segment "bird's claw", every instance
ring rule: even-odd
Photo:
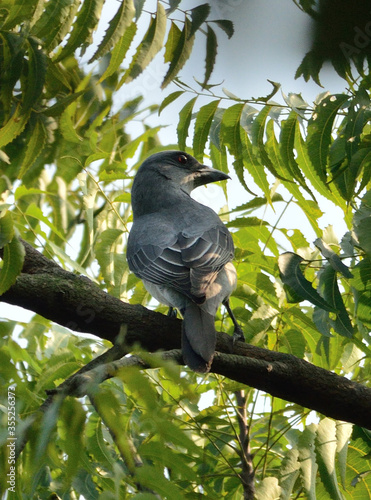
[[[236,326],[234,330],[232,340],[234,346],[235,344],[235,343],[239,341],[241,342],[245,342],[245,339],[243,331],[241,327],[240,326]]]
[[[172,318],[176,318],[177,316],[177,310],[173,307],[169,307],[169,309],[167,315],[168,317]]]

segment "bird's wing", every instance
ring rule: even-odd
[[[185,265],[190,268],[191,294],[194,300],[204,298],[208,287],[215,279],[220,270],[224,267],[226,263],[233,259],[234,249],[232,238],[227,228],[221,223],[197,236],[189,235],[184,232],[178,237],[178,241],[182,254],[182,259]]]
[[[214,281],[218,273],[233,257],[233,242],[229,232],[223,224],[217,225],[197,235],[190,234],[185,231],[181,232],[170,240],[167,246],[163,240],[160,245],[152,244],[146,244],[142,245],[137,241],[134,247],[128,243],[128,250],[127,257],[130,269],[139,277],[157,285],[164,285],[175,289],[198,303],[202,303],[205,299],[206,290],[209,284]]]

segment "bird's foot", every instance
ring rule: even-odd
[[[236,325],[234,330],[232,339],[233,345],[237,342],[239,341],[241,342],[245,342],[245,339],[244,334],[242,328],[238,325]]]

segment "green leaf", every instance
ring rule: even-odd
[[[62,49],[62,50],[55,60],[57,62],[62,60],[73,54],[76,49],[80,48],[82,56],[85,52],[86,48],[92,43],[92,33],[97,28],[104,0],[85,0],[82,4],[81,8],[78,12],[69,38],[66,44]]]
[[[89,64],[100,58],[112,49],[123,36],[126,29],[130,27],[135,14],[135,10],[133,0],[121,0],[119,8],[115,15],[110,22],[105,34],[96,51],[87,63]]]
[[[298,122],[297,113],[293,110],[287,119],[282,122],[280,137],[280,150],[283,161],[286,165],[290,173],[292,178],[296,180],[312,197],[315,201],[315,197],[307,185],[304,177],[301,172],[295,159],[294,150],[295,136]]]
[[[266,201],[271,202],[270,191],[269,185],[264,168],[258,157],[255,153],[247,133],[243,128],[240,132],[241,132],[241,138],[243,161],[245,167],[253,178],[256,184],[263,192],[266,198]]]
[[[27,138],[27,144],[25,148],[25,153],[20,169],[18,176],[20,180],[27,171],[35,162],[43,150],[45,146],[47,138],[47,134],[43,123],[41,119],[36,116],[30,128],[30,132]]]
[[[44,110],[43,113],[46,116],[51,116],[55,117],[61,115],[69,105],[79,98],[80,96],[84,94],[85,91],[81,91],[67,95],[64,97],[58,98],[57,102],[50,107]]]
[[[274,477],[266,477],[257,485],[256,492],[255,496],[256,500],[260,500],[275,499],[281,498],[281,488],[278,483],[278,479]]]
[[[324,418],[320,422],[317,429],[316,438],[316,451],[319,470],[323,484],[331,499],[334,500],[344,500],[344,499],[339,489],[336,472],[336,460],[335,462],[337,445],[336,430],[336,425],[335,421],[328,418]]]
[[[173,21],[172,21],[168,36],[165,45],[164,62],[166,63],[171,62],[174,56],[175,51],[180,39],[182,32],[175,22]]]
[[[96,257],[100,266],[102,274],[107,285],[111,285],[115,284],[114,281],[114,259],[118,242],[123,233],[122,230],[111,228],[113,229],[107,229],[101,233],[97,242],[95,248]]]
[[[336,272],[329,264],[321,270],[320,277],[320,288],[326,301],[336,310],[336,319],[334,320],[329,319],[330,324],[339,335],[351,338],[354,332],[349,316],[344,304],[338,285]]]
[[[324,196],[328,199],[332,200],[333,196],[328,186],[324,180],[318,175],[317,171],[313,168],[309,157],[308,150],[308,146],[301,135],[300,126],[299,122],[297,120],[295,134],[294,147],[297,153],[297,157],[296,160],[300,168],[304,175],[312,185],[317,192]]]
[[[191,22],[186,15],[185,19],[184,26],[175,48],[172,53],[172,57],[169,68],[165,76],[161,86],[162,89],[166,87],[170,82],[172,82],[187,61],[191,54],[194,41],[194,35],[191,35],[191,31],[192,27]]]
[[[29,109],[24,113],[19,103],[14,113],[0,130],[0,149],[6,145],[11,142],[22,132],[26,125],[29,119],[31,113],[31,109]]]
[[[43,47],[48,51],[53,49],[64,40],[69,32],[80,4],[80,0],[54,0],[43,5],[45,6],[41,16],[32,28],[31,33],[38,38],[43,40]]]
[[[220,135],[223,145],[227,146],[230,154],[234,156],[233,165],[240,182],[247,192],[253,195],[255,195],[248,187],[244,178],[244,167],[242,151],[241,128],[240,121],[244,106],[244,103],[238,103],[225,110],[222,118]]]
[[[34,218],[48,226],[52,231],[55,234],[64,241],[65,239],[64,235],[61,232],[55,225],[51,222],[49,217],[44,216],[41,210],[35,203],[31,203],[27,208],[25,212],[25,216],[33,217]]]
[[[204,79],[202,86],[204,89],[209,80],[214,68],[217,54],[217,49],[218,45],[217,42],[217,38],[212,28],[208,25],[207,33],[206,38],[206,42],[205,75]]]
[[[309,424],[300,435],[298,442],[299,459],[300,467],[300,475],[301,483],[307,496],[308,500],[316,500],[316,476],[318,467],[316,461],[315,450],[316,424]]]
[[[66,482],[75,476],[84,452],[84,439],[86,414],[80,402],[74,398],[66,398],[62,406],[58,421],[59,432],[64,441],[64,452],[68,457],[66,465]]]
[[[179,147],[182,151],[186,149],[186,140],[188,136],[188,131],[189,127],[192,117],[192,113],[194,105],[197,99],[197,96],[188,101],[179,113],[179,120],[177,128],[178,141]]]
[[[204,150],[208,137],[210,128],[212,121],[220,100],[215,100],[201,107],[197,114],[195,124],[193,142],[193,147],[194,155],[197,160],[202,162],[204,154]]]
[[[26,19],[31,19],[32,17],[38,2],[38,0],[19,0],[15,1],[12,1],[7,7],[6,3],[0,7],[6,9],[8,14],[5,18],[5,20],[2,24],[1,29],[5,31],[10,30],[22,22]],[[5,8],[8,7],[8,9]]]
[[[321,252],[323,256],[327,259],[334,270],[340,272],[344,277],[348,278],[352,278],[353,276],[348,267],[343,263],[339,257],[331,248],[331,247],[320,238],[317,238],[314,242],[314,244]]]
[[[234,32],[234,26],[232,21],[224,19],[220,19],[222,20],[216,20],[210,21],[218,25],[227,35],[229,39],[233,36]]]
[[[370,329],[371,327],[371,259],[366,257],[353,268],[353,274],[354,278],[352,281],[352,285],[357,291],[355,304],[356,308],[355,314],[356,320]]]
[[[342,486],[345,490],[346,473],[347,467],[347,463],[348,445],[353,429],[353,425],[349,423],[337,421],[336,424],[337,449],[338,457],[338,463]]]
[[[307,140],[309,157],[314,169],[321,181],[325,183],[327,179],[327,161],[329,152],[329,148],[332,141],[332,129],[334,121],[340,107],[350,98],[346,95],[340,94],[325,97],[315,108],[313,114],[308,124],[308,136]]]
[[[322,298],[312,285],[304,276],[300,268],[300,264],[304,259],[297,254],[290,252],[285,252],[278,257],[278,265],[282,282],[289,287],[304,300],[308,300],[313,304],[327,311],[335,312],[337,310]]]
[[[27,63],[27,76],[21,79],[23,92],[22,105],[23,112],[27,112],[31,107],[35,105],[41,95],[45,83],[46,67],[46,56],[41,48],[39,41],[38,41],[31,37],[26,40],[28,62]]]
[[[114,74],[119,68],[124,59],[137,31],[137,25],[134,21],[125,31],[124,35],[118,40],[113,49],[111,55],[110,61],[108,66],[99,80],[99,83]]]
[[[211,8],[209,4],[205,3],[198,6],[192,9],[191,10],[191,28],[188,36],[190,37],[194,36],[196,32],[206,20],[210,13]]]
[[[129,67],[122,77],[117,88],[120,88],[124,83],[128,83],[139,76],[152,60],[155,56],[163,47],[163,41],[166,30],[166,14],[164,8],[159,1],[157,4],[157,12],[155,17],[151,19],[149,27],[142,41],[138,47],[136,52],[133,57]]]
[[[0,295],[7,291],[15,282],[17,277],[22,271],[25,254],[25,248],[16,235],[11,241],[3,246],[3,259],[2,257],[3,264],[0,273]],[[9,226],[9,222],[7,220],[7,226]],[[1,230],[3,226],[1,223]],[[4,238],[2,235],[2,241]]]
[[[160,113],[169,105],[179,97],[184,94],[184,91],[176,91],[172,93],[165,97],[160,106],[158,112],[158,114],[162,114]]]
[[[290,500],[292,491],[299,474],[300,465],[298,460],[299,454],[298,450],[294,448],[287,451],[282,461],[282,466],[280,467],[279,474],[280,474],[279,483],[281,487],[281,493],[280,500]]]
[[[4,246],[10,243],[14,237],[14,231],[13,220],[11,212],[5,210],[0,213],[0,249],[4,248]]]

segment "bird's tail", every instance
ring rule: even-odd
[[[186,308],[184,314],[182,334],[182,350],[184,361],[192,370],[205,373],[209,371],[214,355],[216,343],[215,320],[214,316],[203,310],[196,303],[189,303]]]

